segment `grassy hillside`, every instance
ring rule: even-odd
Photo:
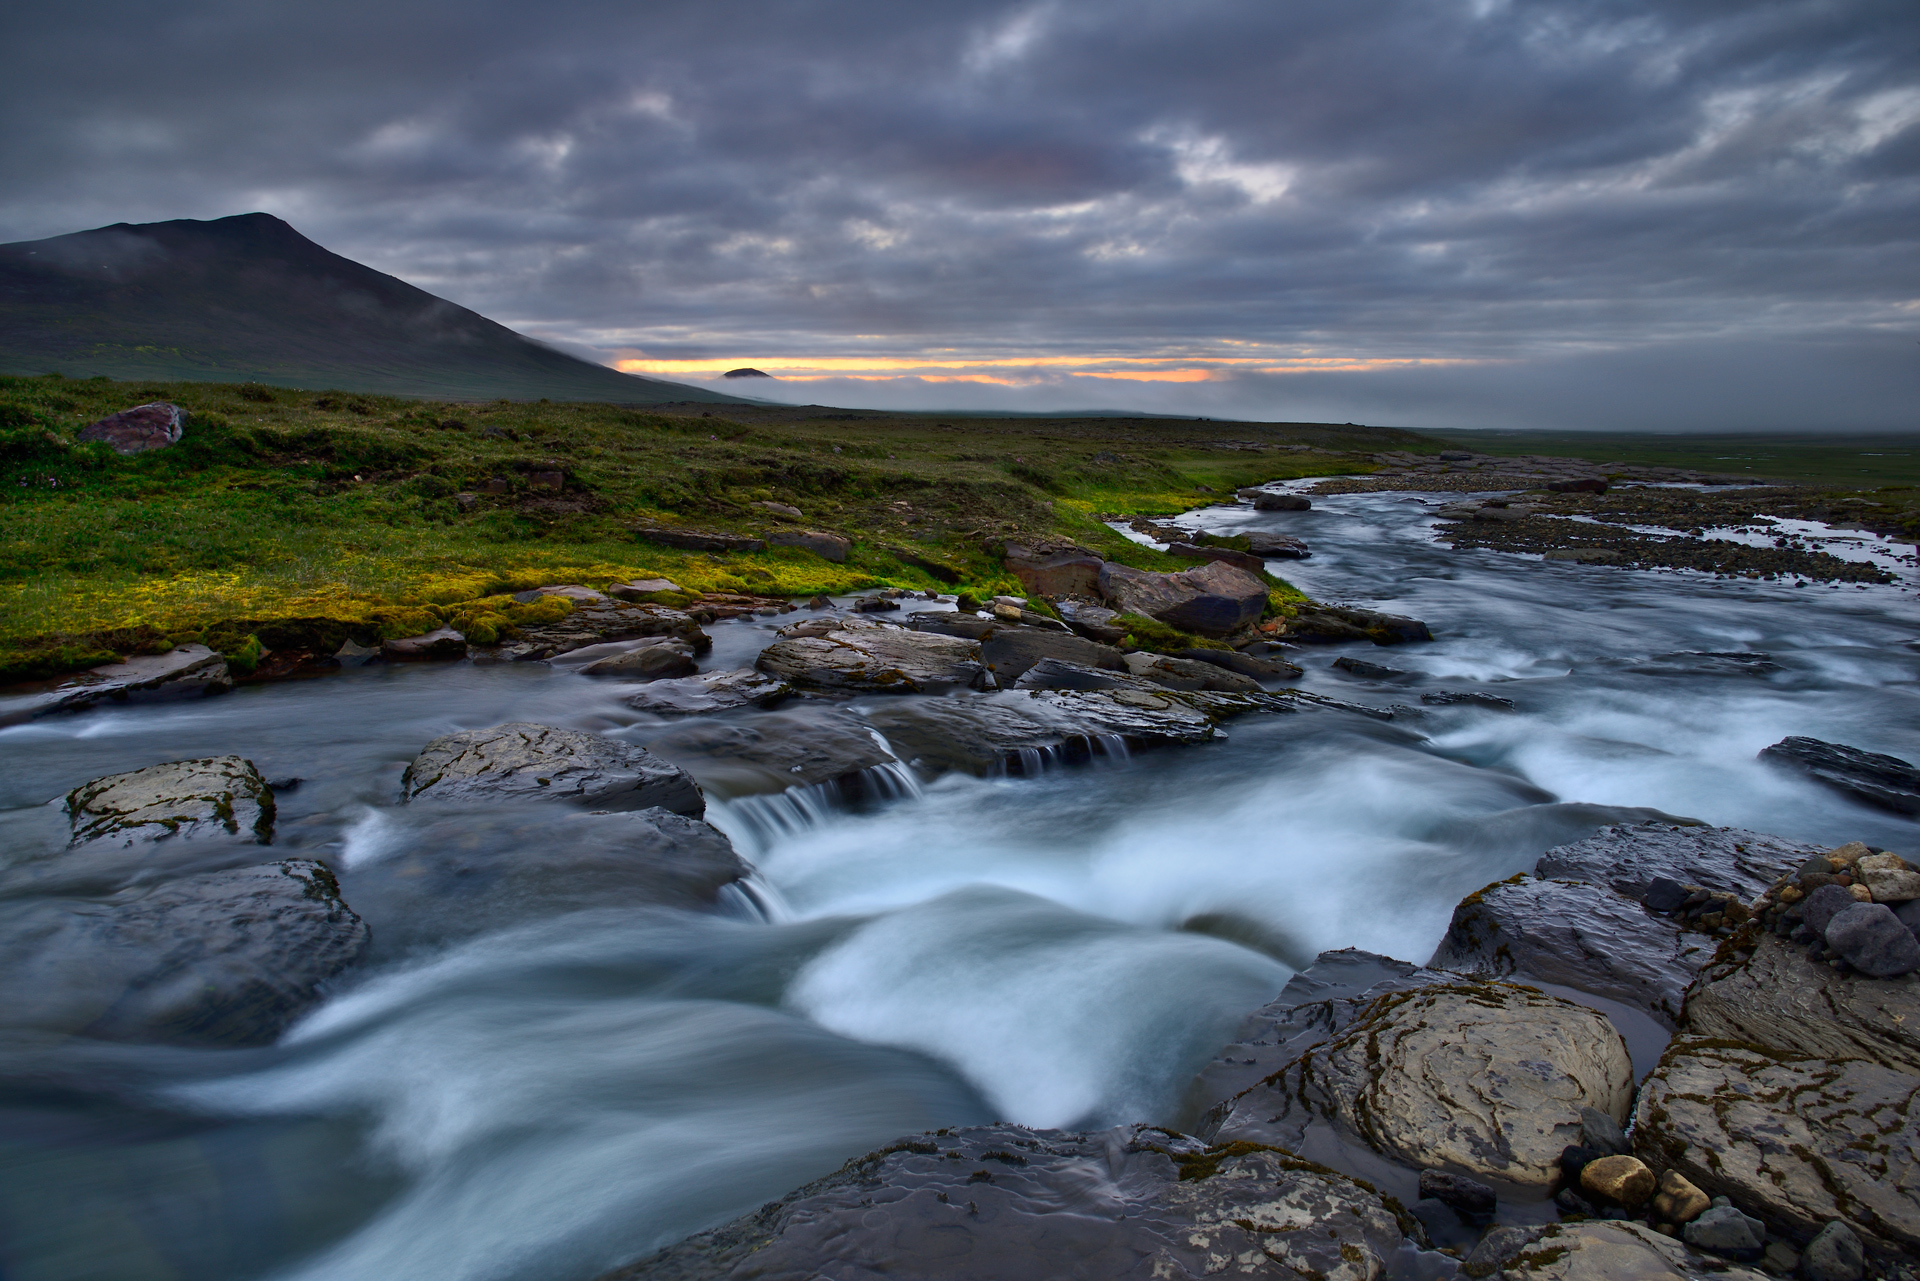
[[[796,594],[890,585],[987,593],[1016,587],[997,557],[1005,538],[1063,536],[1144,568],[1191,568],[1121,538],[1093,517],[1100,512],[1174,513],[1251,482],[1366,468],[1368,451],[1433,443],[1392,429],[1128,419],[982,419],[752,407],[655,413],[601,404],[452,403],[232,385],[0,377],[0,674],[52,673],[89,658],[185,638],[285,634],[301,619],[356,619],[395,635],[432,623],[423,611],[537,584],[667,576],[687,589]],[[808,527],[845,533],[856,546],[844,566],[792,549],[726,555],[670,550],[635,533],[649,522],[755,534],[772,523],[759,500],[798,506]],[[151,400],[173,400],[192,414],[180,445],[128,458],[73,438],[89,420]],[[537,473],[562,473],[559,491],[538,486]]]
[[[1445,434],[1448,444],[1502,457],[1534,454],[1581,458],[1598,464],[1611,461],[1683,468],[1791,483],[1863,488],[1920,484],[1920,431],[1909,435],[1787,436],[1772,434],[1674,434],[1476,431]]]
[[[676,383],[630,376],[541,345],[469,310],[326,250],[268,214],[253,214],[215,220],[113,226],[39,241],[0,245],[0,373],[264,382],[271,385],[462,399],[509,398],[599,401],[626,404],[681,402],[734,403],[736,398]]]

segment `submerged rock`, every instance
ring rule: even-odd
[[[0,1023],[116,1040],[254,1046],[269,1043],[319,996],[320,985],[356,961],[369,943],[368,927],[342,900],[332,872],[310,860],[289,861],[203,873],[130,888],[102,899],[24,898],[0,903]]]
[[[162,840],[236,839],[267,844],[272,840],[275,811],[273,792],[252,762],[234,755],[166,763],[96,779],[70,792],[64,802],[73,832],[70,845],[109,841],[125,847]]]
[[[977,775],[1027,771],[1040,762],[1023,754],[1058,751],[1066,761],[1079,760],[1129,749],[1204,742],[1215,736],[1214,717],[1168,692],[1149,693],[1122,683],[1115,688],[1054,688],[911,701],[865,709],[865,716],[900,756],[926,775],[956,770]],[[1077,670],[1094,679],[1128,680],[1118,674],[1083,668]]]
[[[1377,1281],[1417,1225],[1361,1183],[1281,1151],[1244,1145],[1212,1149],[1173,1132],[1140,1126],[1090,1133],[1040,1131],[1000,1124],[910,1138],[870,1154],[734,1222],[692,1237],[601,1281],[670,1277],[678,1281],[751,1275],[772,1278],[892,1276],[960,1280],[1083,1277],[1172,1281],[1218,1276],[1228,1266],[1240,1275],[1312,1276],[1331,1281]]]
[[[1466,897],[1456,908],[1446,935],[1428,964],[1434,968],[1499,977],[1516,974],[1624,1002],[1647,1013],[1671,1031],[1679,1028],[1687,987],[1713,955],[1713,939],[1686,931],[1605,886],[1576,881],[1518,877],[1488,886]]]
[[[1781,875],[1818,852],[1817,847],[1743,829],[1654,823],[1609,825],[1587,838],[1548,850],[1535,865],[1538,876],[1603,883],[1629,898],[1644,901],[1655,878],[1737,895],[1750,901]]]
[[[687,772],[631,744],[589,733],[526,723],[509,723],[489,728],[456,732],[430,741],[409,765],[401,781],[404,799],[460,802],[526,800],[561,800],[606,809],[640,809],[654,806],[697,817],[704,811],[704,797]]]
[[[1262,531],[1248,531],[1244,536],[1249,540],[1249,552],[1264,559],[1304,559],[1311,555],[1308,544],[1296,537]]]
[[[755,666],[764,673],[798,687],[859,692],[938,693],[975,684],[983,674],[979,644],[962,638],[878,625],[855,627],[844,625],[821,636],[796,635],[771,644],[759,655]]]
[[[1909,1256],[1920,1249],[1920,1182],[1916,1184],[1913,1117],[1920,1106],[1920,1076],[1866,1060],[1808,1058],[1707,1037],[1677,1039],[1643,1087],[1636,1114],[1634,1148],[1650,1165],[1678,1172],[1707,1194],[1727,1197],[1777,1229],[1804,1240],[1835,1219],[1846,1219],[1876,1251]]]
[[[621,652],[596,659],[579,668],[582,675],[619,677],[643,681],[683,677],[695,671],[695,662],[691,647],[681,640],[664,638],[651,638]]]
[[[624,700],[631,708],[660,715],[688,715],[703,714],[749,706],[772,707],[792,693],[792,686],[787,682],[748,667],[705,672],[690,676],[655,680]]]
[[[767,792],[840,781],[875,767],[895,763],[895,757],[865,724],[845,714],[814,716],[772,713],[745,719],[683,723],[648,736],[648,750],[664,760],[687,769],[705,784],[732,794]]]
[[[1920,814],[1920,769],[1900,758],[1807,737],[1789,737],[1760,751],[1760,759],[1789,768],[1867,804],[1905,814]]]
[[[1255,574],[1217,561],[1195,569],[1173,573],[1155,573],[1108,562],[1100,570],[1099,592],[1123,611],[1147,616],[1183,630],[1206,636],[1224,636],[1260,619],[1268,600],[1266,584]]]
[[[1329,644],[1366,641],[1379,645],[1389,645],[1434,639],[1426,624],[1416,619],[1350,607],[1312,604],[1302,604],[1286,622],[1284,633],[1287,639],[1312,644]]]

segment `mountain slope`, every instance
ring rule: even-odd
[[[0,372],[239,382],[450,399],[580,400],[630,404],[694,401],[738,403],[737,399],[695,387],[627,375],[542,345],[476,313],[326,250],[270,214],[254,213],[215,220],[122,224],[41,240],[0,245]]]

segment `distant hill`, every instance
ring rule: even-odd
[[[545,346],[458,305],[324,249],[273,216],[255,213],[213,220],[122,224],[41,240],[0,245],[0,372],[165,380],[254,381],[283,386],[452,399],[568,400],[639,404],[685,401],[740,403],[740,399],[681,384],[627,375]]]

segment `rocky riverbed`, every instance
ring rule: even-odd
[[[1222,505],[1131,533],[1193,549],[1194,571],[1140,578],[1067,545],[1008,548],[1032,595],[988,603],[891,595],[692,610],[556,583],[552,619],[491,645],[434,641],[392,653],[347,644],[308,680],[238,686],[196,653],[16,705],[7,750],[0,1090],[14,1121],[0,1150],[0,1265],[9,1277],[1329,1276],[1906,1277],[1920,1237],[1912,1095],[1920,1077],[1914,682],[1919,617],[1905,582],[1814,594],[1764,582],[1646,576],[1435,545],[1435,501],[1387,493]],[[1278,559],[1324,606],[1263,626],[1241,557]],[[1125,646],[1126,616],[1178,624],[1211,642],[1175,654]]]

